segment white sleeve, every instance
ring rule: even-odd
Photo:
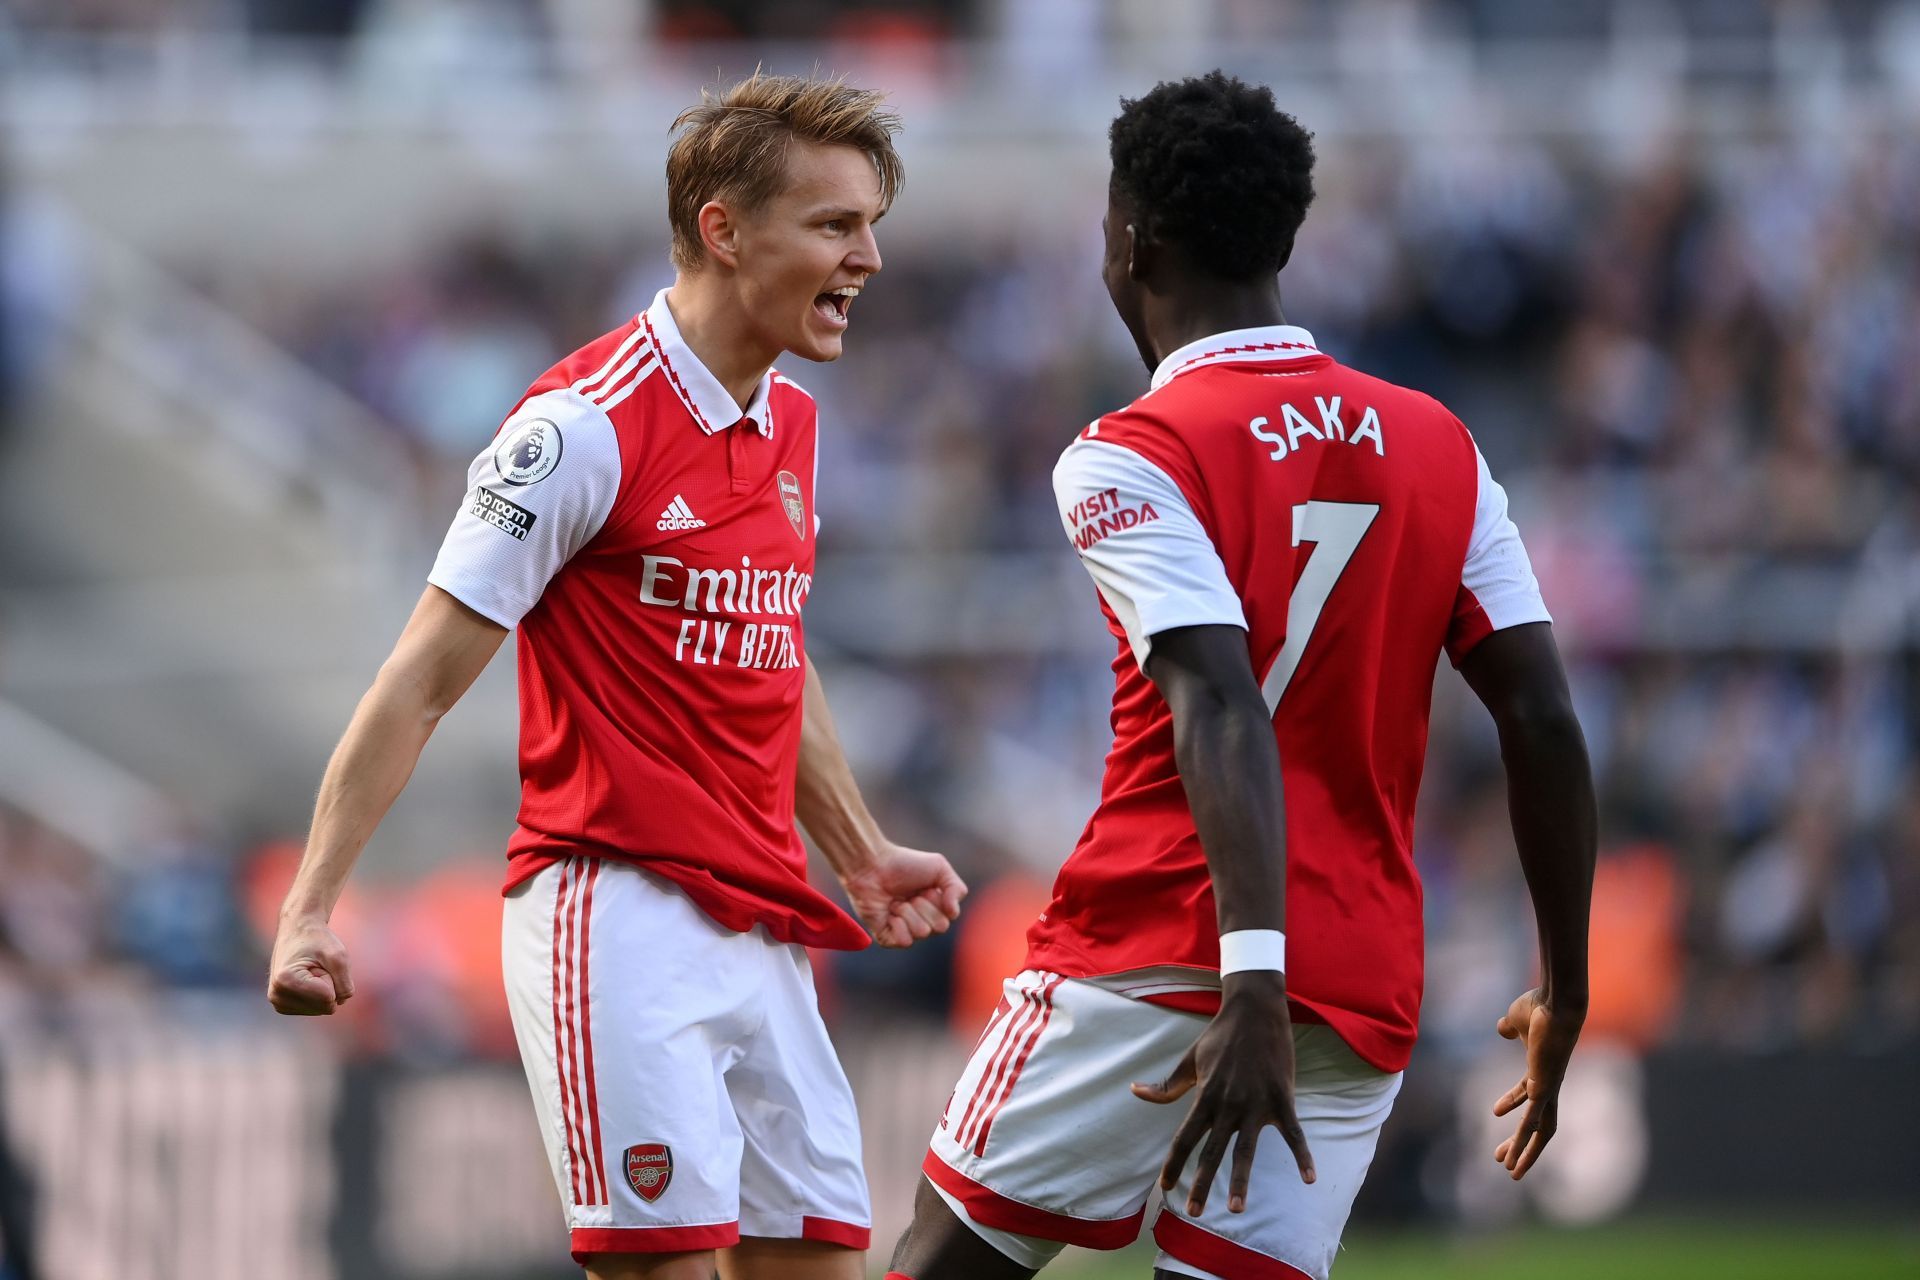
[[[1212,540],[1175,482],[1161,469],[1131,449],[1103,441],[1080,438],[1064,452],[1052,476],[1064,530],[1126,634],[1137,662],[1144,669],[1155,634],[1178,627],[1216,624],[1247,628],[1244,610]]]
[[[1502,487],[1492,478],[1487,462],[1475,445],[1478,481],[1474,524],[1462,573],[1462,589],[1470,594],[1485,616],[1491,632],[1526,623],[1551,621],[1517,527],[1509,517],[1507,497]]]
[[[500,625],[514,628],[538,600],[550,579],[605,525],[619,487],[621,466],[616,433],[604,410],[564,388],[532,397],[521,407],[469,467],[469,491],[443,542],[427,580]]]

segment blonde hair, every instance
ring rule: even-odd
[[[842,81],[756,73],[717,96],[703,90],[701,103],[682,112],[672,127],[678,134],[668,152],[666,171],[673,263],[681,269],[694,270],[706,257],[698,226],[698,212],[708,201],[721,200],[745,212],[760,208],[780,193],[786,178],[786,156],[791,141],[857,147],[872,160],[879,178],[882,210],[890,206],[902,185],[905,170],[892,142],[902,123],[897,115],[883,109],[883,94],[850,86]]]

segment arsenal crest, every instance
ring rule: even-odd
[[[805,506],[799,481],[792,472],[782,470],[778,476],[779,495],[785,512],[796,535],[804,541],[806,536],[806,519]]]
[[[668,1187],[672,1174],[672,1157],[670,1147],[662,1143],[645,1143],[628,1147],[625,1152],[624,1165],[627,1178],[634,1191],[643,1199],[649,1202],[656,1201]]]

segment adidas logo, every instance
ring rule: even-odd
[[[676,494],[669,506],[662,512],[656,524],[657,530],[688,530],[706,527],[706,522],[695,516],[683,497]]]

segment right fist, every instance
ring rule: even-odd
[[[354,993],[345,946],[324,922],[283,921],[279,929],[272,952],[267,997],[275,1010],[284,1015],[314,1016],[330,1014]]]

